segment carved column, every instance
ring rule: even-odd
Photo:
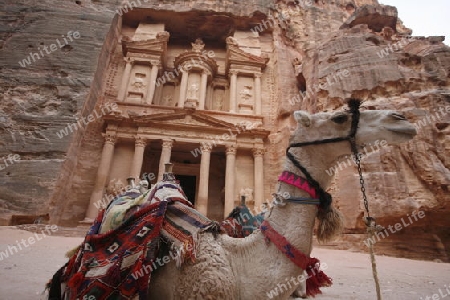
[[[158,181],[161,181],[163,177],[165,167],[165,163],[171,162],[170,161],[172,148],[173,144],[173,140],[169,139],[165,139],[162,143],[162,148],[159,165],[158,177]]]
[[[98,212],[98,208],[101,202],[107,177],[108,177],[113,156],[116,139],[116,135],[106,134],[105,136],[105,140],[97,173],[96,183],[95,184],[94,189],[91,195],[89,204],[88,209],[86,213],[84,221],[88,222],[92,222],[96,217]]]
[[[126,97],[126,94],[130,79],[132,66],[134,62],[128,57],[125,58],[126,64],[125,69],[122,76],[122,79],[118,95],[118,100],[120,101],[124,101]]]
[[[206,216],[207,214],[208,208],[209,180],[210,160],[212,147],[208,145],[202,145],[201,148],[202,152],[201,156],[200,171],[198,198],[196,202],[196,209],[201,213]]]
[[[259,147],[253,149],[254,163],[254,193],[255,209],[260,210],[263,202],[264,194],[264,168],[263,161],[264,149]]]
[[[147,94],[146,97],[146,103],[148,104],[152,104],[153,99],[155,92],[157,76],[158,74],[159,62],[152,61],[151,71],[150,76]]]
[[[235,165],[237,148],[237,144],[232,144],[227,146],[226,151],[226,163],[225,186],[225,198],[224,217],[227,217],[229,213],[233,210],[234,206],[235,196]]]
[[[238,71],[234,70],[231,70],[230,73],[230,98],[229,111],[232,112],[236,112],[236,106],[237,98],[236,100],[237,92],[237,79]]]
[[[142,137],[136,136],[135,143],[135,150],[132,165],[130,171],[130,177],[134,178],[136,183],[138,183],[139,182],[140,174],[142,167],[143,160],[145,147],[146,146],[146,142]]]
[[[262,108],[261,89],[261,73],[255,73],[254,76],[255,96],[255,114],[257,115],[261,115],[262,113]]]
[[[186,99],[186,95],[188,82],[188,72],[181,70],[182,74],[182,77],[180,85],[180,95],[178,105],[178,107],[182,108],[184,107],[184,103]]]
[[[207,81],[208,75],[206,71],[204,70],[201,75],[201,79],[200,94],[199,106],[198,109],[203,110],[205,109],[206,94],[207,88]]]

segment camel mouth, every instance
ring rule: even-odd
[[[385,128],[388,130],[397,134],[400,134],[408,137],[412,139],[413,137],[417,135],[417,131],[415,127],[411,126],[412,127],[391,127]]]

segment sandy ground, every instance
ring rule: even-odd
[[[63,253],[82,242],[82,238],[73,238],[53,236],[39,236],[40,240],[31,245],[24,246],[15,253],[0,257],[0,300],[22,300],[45,299],[45,296],[41,295],[45,284],[57,269],[67,261]],[[419,261],[381,256],[377,256],[377,262],[383,299],[388,300],[431,299],[433,294],[437,294],[433,300],[450,299],[450,264]],[[352,300],[377,299],[368,254],[355,253],[346,251],[315,248],[312,254],[326,264],[326,273],[333,278],[333,286],[323,289],[323,294],[315,298],[319,300],[326,299],[341,299]],[[17,246],[16,242],[31,237],[37,238],[33,233],[9,227],[0,227],[0,254],[8,250],[8,246]]]

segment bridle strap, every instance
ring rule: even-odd
[[[351,149],[355,157],[359,157],[357,149],[356,142],[355,138],[359,123],[360,115],[359,106],[360,108],[360,101],[356,99],[350,99],[348,103],[352,116],[351,127],[350,131],[348,135],[344,137],[331,138],[320,140],[297,143],[290,144],[286,151],[286,156],[304,175],[309,184],[314,188],[315,188],[319,196],[320,202],[320,207],[323,209],[327,209],[331,205],[332,199],[331,195],[322,189],[320,185],[309,173],[300,163],[290,151],[291,147],[292,148],[302,147],[312,145],[332,143],[347,141],[350,143]]]
[[[292,197],[284,199],[284,201],[293,203],[298,204],[316,205],[320,205],[320,199],[309,198],[305,197]]]
[[[334,143],[344,141],[348,141],[350,137],[351,136],[347,136],[345,137],[331,138],[327,139],[319,140],[314,141],[297,143],[293,143],[289,145],[289,148],[300,147],[312,145],[321,144]]]

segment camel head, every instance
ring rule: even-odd
[[[400,112],[389,110],[361,110],[359,123],[356,135],[356,143],[359,148],[385,140],[389,145],[394,145],[411,140],[417,133],[415,128]],[[348,109],[336,112],[324,112],[311,115],[303,111],[298,111],[294,112],[294,116],[298,124],[297,128],[291,138],[291,143],[297,143],[309,141],[316,141],[346,136],[351,132],[352,114]],[[336,144],[330,144],[331,147],[340,147]]]
[[[349,104],[350,109],[331,113],[325,112],[312,115],[303,111],[294,111],[294,116],[298,124],[296,129],[291,138],[288,157],[291,163],[287,167],[296,169],[301,168],[309,182],[319,191],[319,196],[324,209],[320,210],[317,215],[319,222],[317,235],[320,242],[330,240],[339,233],[343,226],[342,215],[331,205],[331,196],[323,190],[329,185],[332,176],[324,171],[329,168],[340,158],[351,153],[350,137],[354,138],[359,152],[366,145],[398,144],[412,139],[416,134],[416,129],[401,113],[389,110],[359,110],[360,102],[356,99],[350,99]],[[301,163],[295,159],[303,160]],[[298,164],[294,168],[293,163]]]

